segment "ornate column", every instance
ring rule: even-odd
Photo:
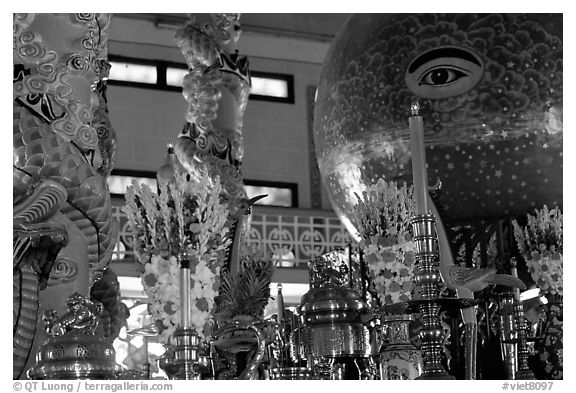
[[[227,251],[227,268],[232,274],[238,270],[239,258],[239,249],[250,226],[250,207],[257,199],[247,200],[240,166],[244,152],[242,133],[242,122],[251,88],[251,82],[247,58],[238,55],[237,44],[240,34],[240,14],[209,14],[205,16],[192,16],[177,33],[175,39],[186,60],[189,70],[183,81],[183,96],[189,104],[184,127],[175,144],[175,152],[181,164],[191,174],[206,170],[211,179],[219,177],[223,190],[222,195],[227,199],[230,212],[229,221],[230,233],[233,243]]]
[[[198,171],[203,164],[212,177],[219,176],[223,186],[225,195],[231,199],[246,198],[240,166],[244,152],[242,133],[242,122],[251,87],[251,83],[247,58],[238,55],[237,44],[240,34],[239,14],[210,14],[206,20],[194,15],[177,33],[175,39],[186,60],[189,70],[183,81],[183,94],[189,106],[184,127],[176,143],[175,150],[180,161],[189,172]]]
[[[109,262],[117,237],[117,228],[112,218],[110,198],[105,179],[100,173],[105,163],[100,148],[98,133],[94,127],[94,109],[98,102],[96,87],[103,74],[103,62],[110,18],[105,14],[14,14],[13,45],[14,76],[13,87],[13,184],[14,206],[27,202],[25,197],[46,181],[60,184],[66,195],[59,208],[54,213],[51,219],[65,230],[69,242],[57,255],[46,288],[40,294],[36,317],[49,309],[62,310],[68,297],[76,292],[84,296],[89,296],[90,287],[101,277],[103,270]],[[35,317],[33,343],[22,360],[30,364],[34,359],[35,348],[43,342],[45,337],[39,318]],[[15,295],[15,314],[21,303],[30,300]],[[39,224],[46,218],[41,215],[35,222]],[[17,374],[13,377],[23,377],[23,369]],[[16,341],[14,355],[16,360]]]

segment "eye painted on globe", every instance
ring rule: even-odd
[[[405,82],[412,92],[421,97],[435,99],[446,98],[462,94],[471,89],[480,81],[484,71],[484,66],[479,56],[468,49],[457,47],[440,47],[429,50],[418,55],[409,64],[405,77]]]
[[[464,77],[470,76],[468,70],[462,69],[451,66],[447,66],[439,65],[441,66],[434,67],[424,72],[424,73],[419,80],[419,85],[431,85],[436,86],[445,85],[456,81]]]

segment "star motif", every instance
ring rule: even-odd
[[[507,138],[508,136],[508,131],[503,131],[502,130],[501,135],[503,138]]]
[[[464,163],[465,170],[466,169],[470,170],[469,169],[471,168],[471,164],[468,162]]]
[[[481,160],[479,166],[480,164],[481,169],[482,168],[486,167],[487,163],[485,160]]]
[[[550,146],[546,143],[545,143],[541,146],[545,149],[546,149]]]
[[[494,176],[500,178],[502,176],[502,172],[501,170],[497,170],[496,169],[495,174]]]
[[[512,192],[514,191],[510,188],[506,191],[510,194],[514,193]]]
[[[450,162],[447,164],[447,168],[450,170],[453,170],[454,168],[454,164]]]
[[[515,64],[513,61],[509,61],[511,62],[506,63],[507,68],[511,69],[512,68],[513,68]]]
[[[494,150],[495,146],[494,144],[490,144],[489,146],[490,150]]]
[[[527,164],[531,161],[527,158],[523,158],[525,159],[523,161],[524,165],[529,165]]]

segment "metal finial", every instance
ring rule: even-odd
[[[418,101],[418,99],[414,99],[411,104],[411,115],[414,116],[418,116],[420,111],[420,105]]]
[[[173,153],[174,151],[174,145],[173,141],[169,141],[167,145],[167,149],[168,153]]]

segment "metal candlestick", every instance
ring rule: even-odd
[[[517,359],[517,332],[515,324],[514,311],[514,295],[510,292],[506,292],[501,295],[499,301],[500,340],[502,357],[506,367],[506,371],[507,379],[512,380],[516,379]]]
[[[517,336],[518,369],[516,373],[516,380],[531,380],[535,379],[535,376],[528,365],[529,350],[527,344],[526,320],[525,320],[523,306],[521,302],[516,302],[514,306],[514,310],[516,322]]]
[[[200,379],[201,375],[199,368],[199,359],[198,355],[199,339],[195,331],[191,328],[190,319],[190,263],[189,258],[186,252],[182,252],[178,257],[180,268],[180,292],[181,322],[180,327],[175,330],[173,337],[175,342],[173,366],[174,370],[174,379],[193,380]]]
[[[410,302],[418,305],[421,315],[421,321],[423,326],[420,336],[422,341],[421,348],[423,355],[423,374],[417,379],[455,379],[447,373],[442,363],[443,342],[444,334],[438,315],[440,310],[439,285],[441,278],[439,272],[439,252],[436,228],[436,220],[433,214],[420,214],[412,217],[411,224],[413,232],[413,238],[416,248],[415,258],[417,267],[414,278],[421,299]]]
[[[191,311],[190,304],[190,286],[191,282],[190,273],[190,262],[188,256],[184,251],[179,255],[180,273],[180,301],[181,311],[180,316],[181,328],[190,328],[190,315]]]
[[[515,325],[517,333],[517,346],[518,368],[516,374],[516,379],[521,380],[529,380],[536,379],[528,364],[529,351],[527,345],[526,321],[524,315],[524,310],[522,302],[520,298],[520,288],[514,288],[514,316],[516,324]],[[511,258],[511,275],[518,278],[517,267],[517,263],[516,258]]]

